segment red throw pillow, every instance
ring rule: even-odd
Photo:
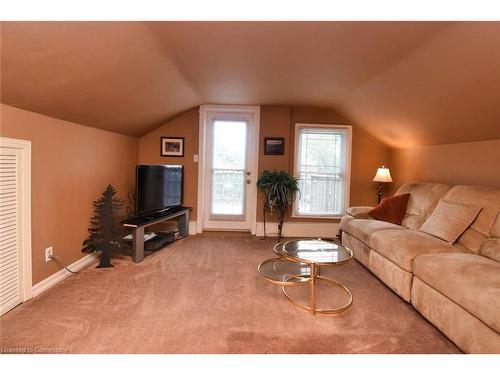
[[[396,195],[392,197],[382,199],[381,203],[372,209],[368,214],[370,216],[378,220],[389,222],[394,224],[401,225],[407,209],[407,206],[410,195],[409,193],[406,194]]]

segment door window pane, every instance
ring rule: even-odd
[[[246,141],[247,123],[243,121],[219,121],[215,120],[213,126],[213,152],[211,213],[218,215],[244,215],[245,190]]]

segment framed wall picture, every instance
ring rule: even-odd
[[[161,137],[161,156],[172,157],[184,157],[184,138],[180,137]]]
[[[283,137],[266,137],[264,140],[264,154],[267,155],[284,155],[284,146],[285,138]]]

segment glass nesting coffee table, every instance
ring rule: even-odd
[[[353,299],[350,290],[339,282],[330,278],[321,275],[321,267],[346,264],[352,259],[353,255],[351,250],[334,241],[318,239],[296,239],[290,241],[277,243],[274,247],[274,252],[279,256],[266,260],[258,265],[258,272],[263,278],[270,282],[281,286],[283,295],[292,304],[313,314],[338,314],[347,310],[352,304]],[[316,289],[318,281],[324,281],[337,288],[346,295],[347,303],[342,306],[334,308],[317,308]],[[298,286],[309,287],[309,304],[305,304],[298,301],[289,294],[287,287]]]

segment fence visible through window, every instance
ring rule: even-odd
[[[340,214],[342,209],[340,204],[341,198],[344,193],[343,189],[344,185],[344,177],[340,174],[334,174],[311,172],[301,172],[299,176],[300,195],[299,204],[299,212],[305,212],[309,214],[315,214],[319,215],[330,214]]]
[[[240,169],[213,169],[213,185],[212,207],[211,211],[213,214],[228,215],[239,215],[243,214],[244,181],[244,170]]]
[[[327,126],[316,127],[299,127],[297,134],[297,165],[296,172],[299,179],[300,194],[296,204],[296,213],[300,215],[322,216],[342,215],[345,208],[346,165],[347,159],[346,146],[346,130]]]

